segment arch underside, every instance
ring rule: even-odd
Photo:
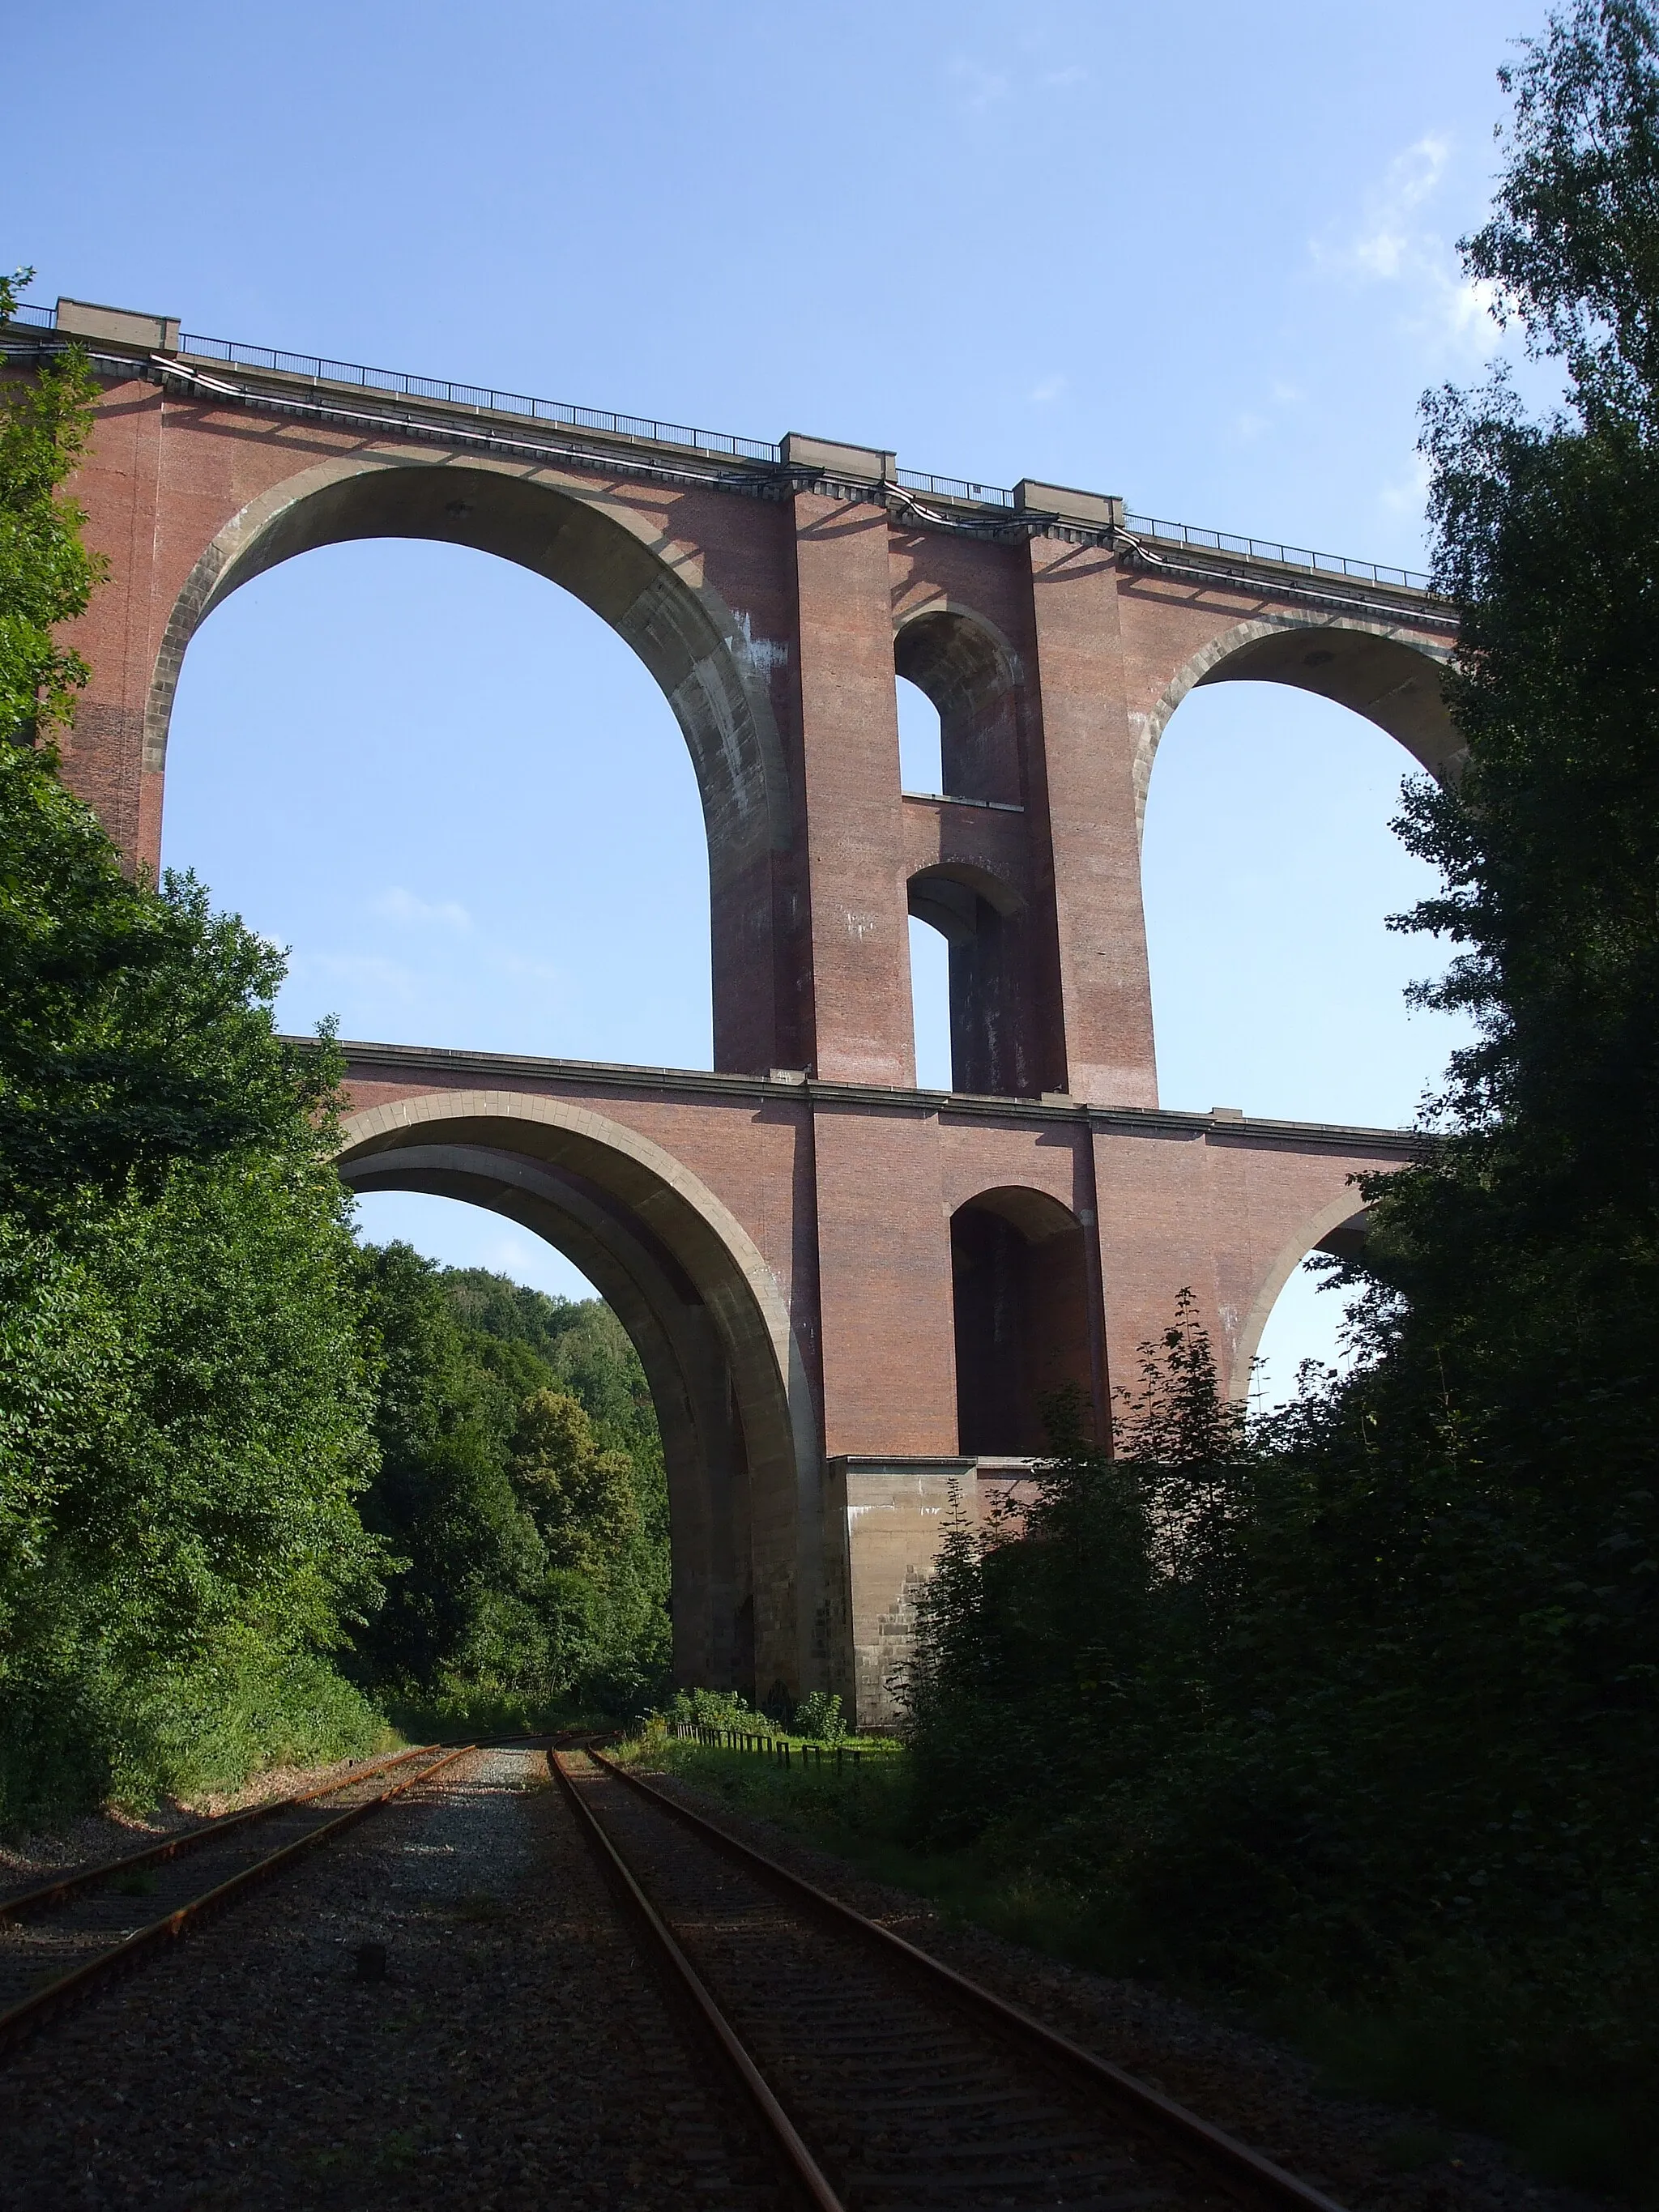
[[[241,584],[299,554],[334,544],[387,537],[450,544],[509,560],[574,593],[632,647],[661,688],[688,745],[702,806],[709,860],[715,1067],[745,1073],[797,1063],[793,994],[782,987],[794,817],[790,777],[765,683],[751,671],[748,635],[729,607],[672,545],[641,536],[637,517],[602,496],[551,483],[532,469],[363,452],[306,470],[244,508],[205,550],[174,608],[153,676],[145,718],[145,768],[161,771],[179,670],[190,639],[209,613]]]
[[[1017,804],[1022,797],[1018,738],[1018,669],[1008,647],[976,617],[952,610],[933,610],[911,617],[898,629],[894,640],[895,673],[919,688],[939,715],[943,792],[952,796]]]
[[[1369,1216],[1364,1206],[1357,1206],[1352,1188],[1328,1201],[1283,1243],[1269,1267],[1236,1340],[1228,1395],[1242,1401],[1249,1393],[1252,1371],[1267,1323],[1279,1298],[1297,1268],[1316,1251],[1343,1260],[1355,1259],[1364,1251]]]
[[[368,1114],[348,1121],[338,1170],[353,1189],[419,1191],[465,1200],[510,1218],[563,1252],[595,1284],[636,1346],[661,1425],[669,1493],[675,1679],[765,1694],[781,1681],[793,1696],[813,1680],[817,1659],[803,1639],[816,1620],[823,1548],[813,1417],[792,1335],[759,1256],[708,1194],[654,1146],[599,1117],[536,1100],[542,1119],[438,1099],[407,1102],[401,1123]]]
[[[1396,738],[1428,772],[1442,780],[1455,770],[1463,743],[1448,713],[1438,680],[1440,664],[1413,641],[1375,631],[1327,623],[1314,629],[1279,627],[1241,644],[1196,680],[1202,685],[1237,679],[1278,682],[1321,696],[1359,714]]]
[[[1440,679],[1450,659],[1449,647],[1414,633],[1353,617],[1305,619],[1287,614],[1237,623],[1201,648],[1176,674],[1150,712],[1131,714],[1136,731],[1135,786],[1141,824],[1157,749],[1171,714],[1193,689],[1232,681],[1277,682],[1323,697],[1362,716],[1392,736],[1437,781],[1455,781],[1464,757],[1464,740],[1450,718]]]

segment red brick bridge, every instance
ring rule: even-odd
[[[1242,678],[1295,684],[1367,715],[1437,776],[1456,764],[1438,677],[1454,641],[1445,609],[1405,574],[1127,517],[1120,500],[1025,481],[1012,492],[915,476],[888,453],[794,435],[775,446],[185,337],[172,321],[66,302],[0,337],[14,373],[78,334],[105,386],[94,447],[74,487],[112,575],[75,636],[94,672],[64,768],[135,860],[157,862],[170,704],[196,627],[240,583],[309,548],[369,536],[434,538],[510,558],[574,592],[633,646],[663,689],[684,732],[701,789],[710,860],[715,1073],[638,1068],[366,1043],[349,1045],[344,1176],[356,1188],[437,1191],[494,1208],[568,1253],[617,1309],[644,1359],[665,1437],[672,1519],[676,1664],[682,1679],[751,1688],[834,1686],[865,1720],[881,1721],[952,1479],[976,1492],[1042,1445],[1041,1401],[1068,1380],[1101,1403],[1189,1285],[1240,1391],[1272,1304],[1304,1254],[1363,1234],[1352,1176],[1409,1156],[1406,1134],[1158,1110],[1139,872],[1140,817],[1161,729],[1190,687]],[[916,1090],[907,945],[912,914],[949,939],[953,1089]],[[916,683],[940,712],[945,794],[901,789],[895,673]]]

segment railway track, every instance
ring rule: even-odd
[[[1038,2206],[1113,2212],[1340,2212],[1333,2201],[1136,2078],[1080,2047],[803,1880],[598,1753],[552,1753],[549,1762],[611,1883],[682,2003],[719,2050],[799,2197],[822,2212],[1019,2212]]]
[[[0,2056],[58,2011],[93,1993],[100,1984],[182,1936],[200,1918],[231,1903],[246,1890],[469,1755],[475,1746],[453,1748],[428,1746],[378,1759],[313,1788],[203,1824],[155,1845],[59,1875],[49,1881],[0,1899]]]

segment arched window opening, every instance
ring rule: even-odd
[[[1091,1389],[1091,1328],[1084,1232],[1075,1216],[1054,1200],[1032,1189],[1012,1188],[982,1194],[957,1210],[951,1219],[958,1447],[963,1455],[1010,1457],[1039,1455],[1052,1447],[1044,1413],[1056,1394],[1071,1387],[1088,1401]]]
[[[950,948],[947,939],[929,923],[911,914],[908,933],[916,1081],[921,1089],[947,1091],[954,1088],[951,1041]]]
[[[1466,1031],[1457,1020],[1408,1008],[1405,987],[1442,964],[1432,943],[1389,931],[1386,917],[1410,908],[1437,886],[1433,872],[1408,854],[1389,829],[1412,760],[1390,736],[1352,710],[1285,684],[1210,680],[1179,705],[1163,734],[1152,775],[1143,846],[1143,883],[1162,1103],[1200,1111],[1220,1101],[1264,1115],[1374,1127],[1407,1125]]]
[[[941,794],[945,792],[940,717],[937,707],[916,684],[902,677],[896,678],[900,754],[901,787],[905,792],[921,795]]]
[[[924,924],[945,946],[948,975],[949,1089],[983,1096],[1018,1096],[1030,1086],[1030,1071],[1024,1066],[1018,982],[1021,958],[1017,902],[996,879],[969,867],[924,870],[907,887],[914,946],[917,923]],[[927,1001],[930,1040],[938,1031],[937,997]],[[917,998],[918,1055],[922,1040],[922,1001]],[[928,974],[931,991],[937,992],[938,954]],[[913,994],[916,987],[913,953]]]
[[[614,1061],[710,1066],[709,859],[696,775],[675,714],[634,649],[570,592],[515,563],[460,546],[389,538],[326,544],[256,575],[210,614],[185,653],[169,740],[165,851],[169,866],[194,867],[222,904],[293,951],[279,1016],[293,1030],[336,1013],[345,1036]]]
[[[900,702],[901,750],[903,762],[907,690],[921,690],[937,714],[939,727],[938,781],[914,784],[906,768],[904,788],[1018,806],[1023,798],[1013,672],[1002,649],[979,624],[961,615],[940,612],[917,617],[899,629],[894,645]],[[931,753],[921,765],[932,767]]]

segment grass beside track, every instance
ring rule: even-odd
[[[411,1744],[460,1739],[492,1740],[522,1735],[545,1735],[575,1730],[608,1731],[619,1725],[616,1715],[569,1698],[539,1699],[499,1694],[468,1693],[420,1701],[391,1701],[386,1707],[388,1720],[400,1740]]]
[[[969,1847],[945,1851],[919,1848],[912,1842],[908,1761],[890,1739],[848,1740],[838,1770],[831,1751],[802,1762],[799,1738],[789,1738],[793,1756],[788,1765],[764,1753],[727,1749],[653,1732],[620,1745],[614,1754],[629,1765],[678,1776],[742,1813],[770,1820],[803,1841],[847,1860],[865,1874],[928,1899],[954,1925],[973,1924],[1077,1963],[1115,1970],[1091,1944],[1084,1902],[1010,1869],[1004,1856]]]

